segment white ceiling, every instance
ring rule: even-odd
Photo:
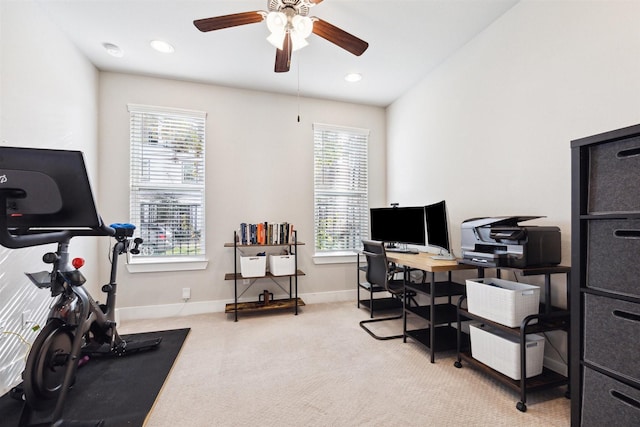
[[[234,13],[267,9],[268,0],[199,0],[35,0],[78,48],[100,70],[140,74],[279,93],[338,100],[386,107],[453,53],[483,30],[515,4],[519,0],[326,0],[312,8],[310,16],[316,16],[368,42],[370,47],[362,56],[357,57],[313,34],[308,38],[309,46],[293,53],[290,73],[274,73],[275,49],[265,39],[268,34],[265,22],[203,33],[194,28],[193,20]],[[157,53],[148,45],[152,39],[163,39],[176,47],[173,54]],[[118,45],[124,52],[124,56],[118,59],[109,55],[102,46],[106,42]],[[357,83],[346,83],[343,76],[352,72],[362,73],[363,79]]]

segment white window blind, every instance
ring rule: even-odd
[[[314,124],[314,215],[315,219],[314,232],[316,253],[356,251],[362,248],[362,240],[368,234],[368,130],[318,124]]]
[[[202,112],[129,104],[130,122],[130,221],[137,226],[136,234],[144,239],[139,257],[187,257],[205,255],[204,222],[205,208],[205,127],[206,113]]]

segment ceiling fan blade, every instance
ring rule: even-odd
[[[264,18],[263,12],[259,11],[253,11],[251,12],[245,12],[196,20],[193,21],[194,25],[202,32],[212,31],[232,27],[249,24],[261,22]]]
[[[367,42],[358,38],[347,32],[331,24],[316,17],[313,17],[313,33],[344,49],[357,56],[360,56],[369,46]]]
[[[287,32],[284,41],[283,45],[283,49],[276,49],[276,57],[274,71],[277,73],[288,72],[290,68],[292,48],[291,37],[289,32]]]

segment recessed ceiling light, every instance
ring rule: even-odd
[[[165,53],[170,53],[174,52],[174,47],[170,44],[164,41],[160,40],[152,40],[150,43],[151,47],[160,52]]]
[[[345,76],[345,80],[348,82],[357,82],[361,80],[362,79],[362,75],[358,73],[350,73]]]
[[[121,57],[125,54],[124,53],[120,47],[114,44],[110,43],[103,43],[103,46],[109,55],[116,57]]]

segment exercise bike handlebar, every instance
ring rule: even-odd
[[[0,245],[11,249],[15,249],[54,243],[68,242],[72,237],[79,236],[116,236],[116,229],[107,225],[99,218],[99,227],[91,228],[65,229],[48,229],[26,230],[8,227],[7,214],[0,212]],[[7,194],[0,190],[0,207],[6,206],[7,200]]]

